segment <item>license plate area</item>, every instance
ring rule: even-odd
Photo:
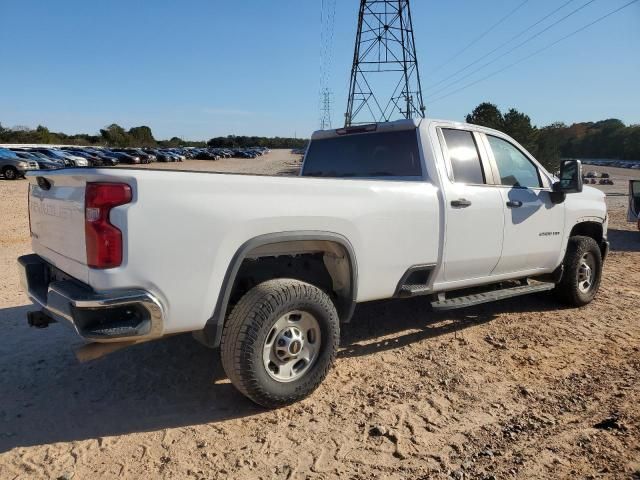
[[[55,267],[48,264],[48,277],[49,283],[55,282],[59,281],[74,280],[73,278]]]

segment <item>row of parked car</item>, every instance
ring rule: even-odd
[[[23,147],[0,148],[0,173],[7,179],[14,179],[23,177],[28,170],[40,169],[45,170],[57,169],[67,167],[96,167],[115,166],[119,164],[146,164],[154,162],[179,162],[189,159],[214,160],[233,157],[240,158],[255,158],[269,152],[269,148],[261,147],[238,149],[210,148],[196,148],[192,147],[178,148],[115,148],[70,146],[64,147],[32,146],[34,147]]]
[[[628,160],[598,160],[588,159],[583,161],[584,164],[591,165],[609,167],[624,168],[640,170],[640,161]]]
[[[253,147],[251,148],[234,149],[218,148],[189,148],[185,149],[190,158],[201,160],[217,160],[221,158],[255,158],[270,152],[270,150],[266,147]]]

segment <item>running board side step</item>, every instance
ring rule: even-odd
[[[530,285],[524,285],[481,293],[471,294],[471,295],[449,298],[450,299],[443,298],[437,301],[430,303],[434,311],[444,311],[473,306],[481,304],[534,293],[552,290],[555,286],[555,283],[544,283],[537,283]]]

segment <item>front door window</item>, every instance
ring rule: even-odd
[[[536,167],[520,150],[510,143],[498,137],[488,135],[487,137],[492,150],[499,173],[502,185],[520,188],[541,188],[541,183],[539,173]]]

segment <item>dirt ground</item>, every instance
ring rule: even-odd
[[[0,479],[176,478],[193,479],[233,478],[364,479],[640,478],[640,232],[625,221],[626,196],[609,197],[612,251],[606,263],[601,290],[593,304],[580,309],[564,309],[548,295],[529,296],[454,312],[431,313],[427,299],[385,301],[359,305],[352,323],[343,328],[341,349],[336,366],[315,394],[296,405],[275,411],[260,409],[234,390],[219,369],[217,352],[204,349],[187,334],[127,349],[90,363],[78,364],[71,349],[79,342],[69,330],[57,324],[45,330],[31,330],[24,319],[30,303],[19,288],[15,257],[30,252],[26,198],[27,182],[0,180],[0,323],[3,330],[0,345]],[[283,151],[256,160],[192,161],[160,167],[289,174],[296,169],[296,158]],[[609,168],[616,185],[610,193],[626,191],[624,177],[636,173]]]

